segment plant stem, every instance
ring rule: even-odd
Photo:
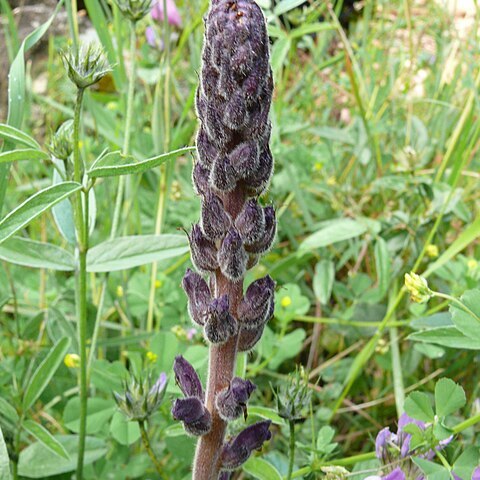
[[[289,422],[289,433],[290,437],[289,448],[289,464],[287,476],[287,480],[291,480],[293,471],[295,452],[295,427],[294,423],[291,419]]]
[[[480,423],[480,413],[477,413],[477,414],[470,418],[458,424],[452,429],[454,433],[460,433],[470,427],[476,425],[474,424]]]
[[[391,352],[393,375],[393,379],[395,399],[397,413],[398,419],[403,414],[404,410],[405,392],[402,373],[401,359],[398,340],[398,331],[396,327],[390,328]]]
[[[86,264],[88,248],[88,237],[89,233],[88,222],[88,192],[80,191],[75,195],[74,204],[74,218],[77,236],[77,243],[78,263],[76,273],[76,299],[77,325],[79,341],[80,366],[79,377],[80,412],[79,438],[76,480],[83,480],[83,469],[85,445],[88,389],[87,372],[87,354],[86,350],[87,332],[87,275]],[[82,184],[82,163],[79,148],[79,137],[80,121],[84,89],[78,89],[74,116],[73,133],[74,148],[73,152],[74,168],[74,180]],[[83,200],[85,204],[84,210]]]
[[[160,476],[164,478],[162,470],[162,466],[156,457],[151,446],[147,430],[146,430],[144,421],[140,421],[138,422],[141,434],[142,441],[146,451]]]

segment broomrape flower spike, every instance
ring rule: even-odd
[[[174,366],[177,382],[185,397],[174,401],[172,411],[173,417],[183,422],[187,433],[199,436],[193,470],[193,480],[224,480],[270,437],[270,422],[260,422],[249,426],[232,439],[225,442],[229,421],[247,415],[247,402],[255,387],[252,382],[234,376],[237,351],[250,351],[261,338],[266,324],[273,316],[275,282],[268,276],[255,281],[244,289],[244,276],[272,246],[276,232],[275,210],[272,205],[263,206],[260,197],[267,189],[273,170],[273,159],[269,145],[271,130],[269,114],[273,90],[272,74],[269,61],[269,42],[264,15],[254,0],[212,0],[205,22],[205,32],[200,81],[196,96],[196,108],[200,123],[196,141],[197,157],[192,174],[194,187],[202,202],[200,221],[188,233],[192,262],[198,272],[188,269],[181,284],[188,298],[188,311],[193,322],[202,328],[209,347],[208,379],[205,391],[192,366],[182,357],[177,357]],[[168,16],[173,2],[167,2]],[[154,8],[152,16],[161,14]]]
[[[413,272],[405,274],[405,286],[409,293],[412,301],[418,303],[424,303],[428,301],[431,297],[433,293],[428,286],[427,280],[419,275]]]
[[[83,45],[76,51],[70,49],[65,52],[61,52],[62,59],[69,78],[78,88],[82,90],[98,82],[109,73],[112,69],[109,64],[102,48],[92,43],[87,45]]]

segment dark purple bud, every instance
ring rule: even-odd
[[[202,326],[205,324],[208,308],[211,301],[211,295],[210,290],[205,280],[197,273],[188,268],[182,281],[182,286],[188,297],[188,309],[191,319],[197,324]]]
[[[210,140],[204,128],[200,128],[197,137],[196,143],[197,149],[201,163],[207,167],[211,167],[215,159],[218,155],[218,151]]]
[[[191,435],[196,436],[204,435],[210,431],[212,422],[210,413],[201,400],[195,397],[187,397],[189,398],[175,400],[172,409],[172,415],[174,419],[182,421],[184,424],[185,431]]]
[[[273,158],[269,148],[268,147],[261,152],[257,169],[249,172],[244,181],[247,191],[249,195],[260,195],[264,192],[268,185],[273,172]]]
[[[230,480],[232,472],[225,471],[221,471],[218,480]]]
[[[265,223],[265,227],[263,235],[261,239],[257,242],[253,244],[246,246],[246,250],[250,253],[259,254],[264,253],[269,250],[273,243],[275,237],[276,231],[276,220],[275,211],[272,206],[268,206],[264,208]]]
[[[248,380],[244,380],[238,377],[234,377],[227,388],[218,393],[216,399],[216,406],[220,416],[226,421],[234,420],[243,414],[246,419],[247,406],[247,402],[251,394],[256,388],[252,382]]]
[[[265,218],[264,211],[255,199],[250,199],[245,204],[235,221],[235,225],[242,239],[243,243],[247,246],[259,242],[262,238],[265,228]]]
[[[192,179],[194,187],[195,192],[199,195],[203,195],[207,194],[210,190],[209,183],[209,179],[210,171],[199,162],[196,162],[194,167],[192,171]]]
[[[253,349],[258,342],[262,336],[264,328],[264,324],[256,329],[246,330],[248,329],[241,329],[240,331],[238,343],[238,350],[241,352],[247,352]]]
[[[227,157],[217,157],[212,167],[209,180],[210,184],[216,191],[221,192],[228,192],[233,191],[235,187],[238,179],[238,175]]]
[[[258,142],[254,141],[248,141],[238,144],[228,155],[229,161],[231,165],[240,177],[245,177],[249,172],[257,169],[259,160],[259,151]]]
[[[206,238],[198,224],[192,226],[192,230],[189,236],[191,255],[192,260],[195,266],[199,271],[207,273],[208,272],[214,271],[218,268],[217,255],[217,251],[215,245]]]
[[[254,254],[249,254],[248,259],[247,266],[247,270],[251,269],[252,268],[256,265],[257,265],[260,259],[260,255]]]
[[[247,106],[246,105],[245,98],[242,91],[241,91],[229,98],[225,108],[223,117],[223,121],[226,126],[232,130],[238,130],[244,126],[248,120]]]
[[[209,98],[210,98],[217,93],[218,89],[219,73],[217,68],[213,65],[205,65],[205,58],[211,55],[210,49],[205,49],[203,56],[205,66],[202,70],[201,75],[201,85],[203,93]]]
[[[232,228],[225,237],[218,252],[218,263],[223,274],[229,279],[233,281],[237,281],[243,277],[245,273],[248,260],[248,256],[243,245],[243,243],[239,234],[236,230]]]
[[[230,217],[225,210],[222,202],[218,196],[209,193],[204,199],[202,203],[201,214],[201,225],[203,232],[208,239],[212,241],[218,240],[224,236],[230,227],[231,221]]]
[[[229,338],[237,333],[238,329],[238,323],[229,311],[229,299],[228,295],[224,295],[219,298],[213,300],[209,306],[207,320],[204,328],[205,336],[209,342],[217,344],[226,342]]]
[[[261,448],[264,442],[269,440],[271,436],[269,429],[271,421],[262,421],[248,427],[239,434],[224,445],[222,452],[222,468],[229,470],[233,470],[237,468],[245,462],[253,451]]]
[[[204,396],[202,384],[194,368],[183,356],[179,355],[175,359],[173,368],[174,370],[176,382],[186,397],[196,397],[203,401]]]
[[[238,307],[238,315],[242,328],[251,329],[256,329],[260,326],[264,325],[271,317],[269,314],[274,294],[275,283],[268,274],[266,277],[257,280],[249,285],[243,298]]]

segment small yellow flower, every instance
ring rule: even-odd
[[[285,308],[291,305],[292,301],[290,296],[286,296],[281,299],[281,306]]]
[[[64,358],[64,364],[69,368],[79,368],[80,364],[80,356],[76,354],[66,354]]]
[[[157,289],[161,287],[162,285],[162,281],[158,280],[156,280],[155,283],[155,288]]]
[[[433,244],[429,244],[426,248],[426,253],[428,257],[433,258],[438,257],[439,253],[439,250],[437,246]]]
[[[117,108],[117,103],[115,102],[108,102],[106,106],[108,110],[113,111],[115,111]]]
[[[183,340],[187,339],[187,334],[186,330],[182,327],[178,325],[175,326],[171,328],[171,332],[175,334],[177,338]]]
[[[405,286],[410,293],[410,297],[413,302],[419,303],[423,303],[427,302],[432,295],[432,292],[428,286],[427,280],[423,277],[412,272],[405,274]]]
[[[469,271],[472,271],[476,269],[478,265],[478,263],[475,259],[471,258],[472,259],[469,259],[467,263],[467,268],[468,266]]]
[[[120,285],[118,285],[116,291],[117,297],[122,298],[124,295],[124,290],[122,286]]]
[[[149,351],[146,353],[146,357],[149,362],[154,363],[157,361],[158,357],[158,355],[151,351]]]
[[[322,170],[323,166],[323,163],[321,162],[316,162],[314,165],[314,169],[315,171],[319,171]]]
[[[334,176],[332,176],[327,179],[327,185],[332,186],[336,185],[337,183],[336,177]]]

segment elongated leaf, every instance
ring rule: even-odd
[[[42,268],[60,271],[73,271],[75,268],[75,261],[73,255],[69,252],[61,248],[51,244],[39,242],[20,237],[13,237],[0,244],[0,259],[4,260],[10,263],[35,268]]]
[[[0,479],[5,480],[11,480],[10,464],[8,454],[7,448],[4,440],[3,433],[0,426]]]
[[[143,173],[162,164],[167,161],[177,157],[194,151],[195,147],[186,147],[177,150],[156,156],[142,161],[135,162],[133,156],[125,156],[118,152],[112,152],[98,159],[92,166],[87,175],[92,178],[105,177]]]
[[[18,144],[29,147],[33,149],[40,150],[40,145],[36,141],[36,140],[27,134],[11,125],[0,123],[0,138],[2,138],[9,141],[9,143]]]
[[[48,154],[42,151],[34,149],[21,149],[0,153],[0,163],[9,163],[17,161],[36,160],[47,160],[50,158]]]
[[[34,373],[30,382],[26,389],[23,401],[24,410],[29,409],[42,393],[55,373],[67,352],[70,345],[70,339],[65,337],[57,342],[37,368]]]
[[[63,445],[47,430],[41,425],[31,420],[26,420],[23,424],[23,428],[34,437],[47,448],[57,455],[64,458],[68,460],[70,456]]]
[[[255,478],[259,480],[281,480],[283,478],[276,468],[270,463],[260,458],[256,457],[251,457],[243,466],[243,470],[247,473],[251,475]]]
[[[81,185],[75,182],[66,182],[49,187],[34,194],[18,207],[0,221],[0,243],[4,241],[13,235],[27,225],[34,219],[43,213],[81,188]]]
[[[272,48],[271,59],[272,70],[273,70],[275,76],[278,76],[281,70],[286,59],[291,46],[291,39],[286,36],[277,40]]]
[[[335,274],[335,270],[334,263],[328,260],[323,260],[316,264],[315,270],[315,274],[313,280],[313,287],[315,295],[318,301],[323,305],[327,304],[330,299],[331,294],[333,286]]]
[[[56,224],[63,238],[72,245],[76,245],[76,234],[75,230],[73,208],[70,199],[66,199],[52,207],[52,213]],[[54,158],[53,161],[56,167],[53,171],[53,180],[52,184],[55,185],[62,183],[63,179],[59,172],[60,170],[64,176],[65,172],[65,167],[62,161]]]
[[[449,327],[442,327],[434,328],[424,331],[412,333],[407,338],[414,341],[419,341],[427,343],[431,343],[447,347],[461,349],[480,350],[480,341],[474,338],[470,338],[461,333],[454,325]]]
[[[75,470],[78,456],[78,435],[57,435],[55,437],[63,446],[69,455],[69,459],[62,458],[55,454],[41,443],[37,442],[24,449],[20,454],[18,472],[20,476],[28,478],[45,478]],[[107,450],[104,440],[91,437],[86,437],[84,465],[89,465],[106,454]]]
[[[182,235],[165,234],[163,235],[151,235],[122,237],[102,243],[90,249],[87,260],[87,270],[90,272],[107,272],[121,270],[135,267],[157,261],[165,260],[179,256],[188,252],[189,248],[187,238]]]
[[[13,406],[3,398],[1,396],[0,398],[0,415],[11,421],[13,423],[17,423],[19,418],[17,412]]]
[[[278,2],[274,9],[274,14],[278,16],[279,16],[303,4],[305,2],[301,0],[280,0],[282,1]]]

